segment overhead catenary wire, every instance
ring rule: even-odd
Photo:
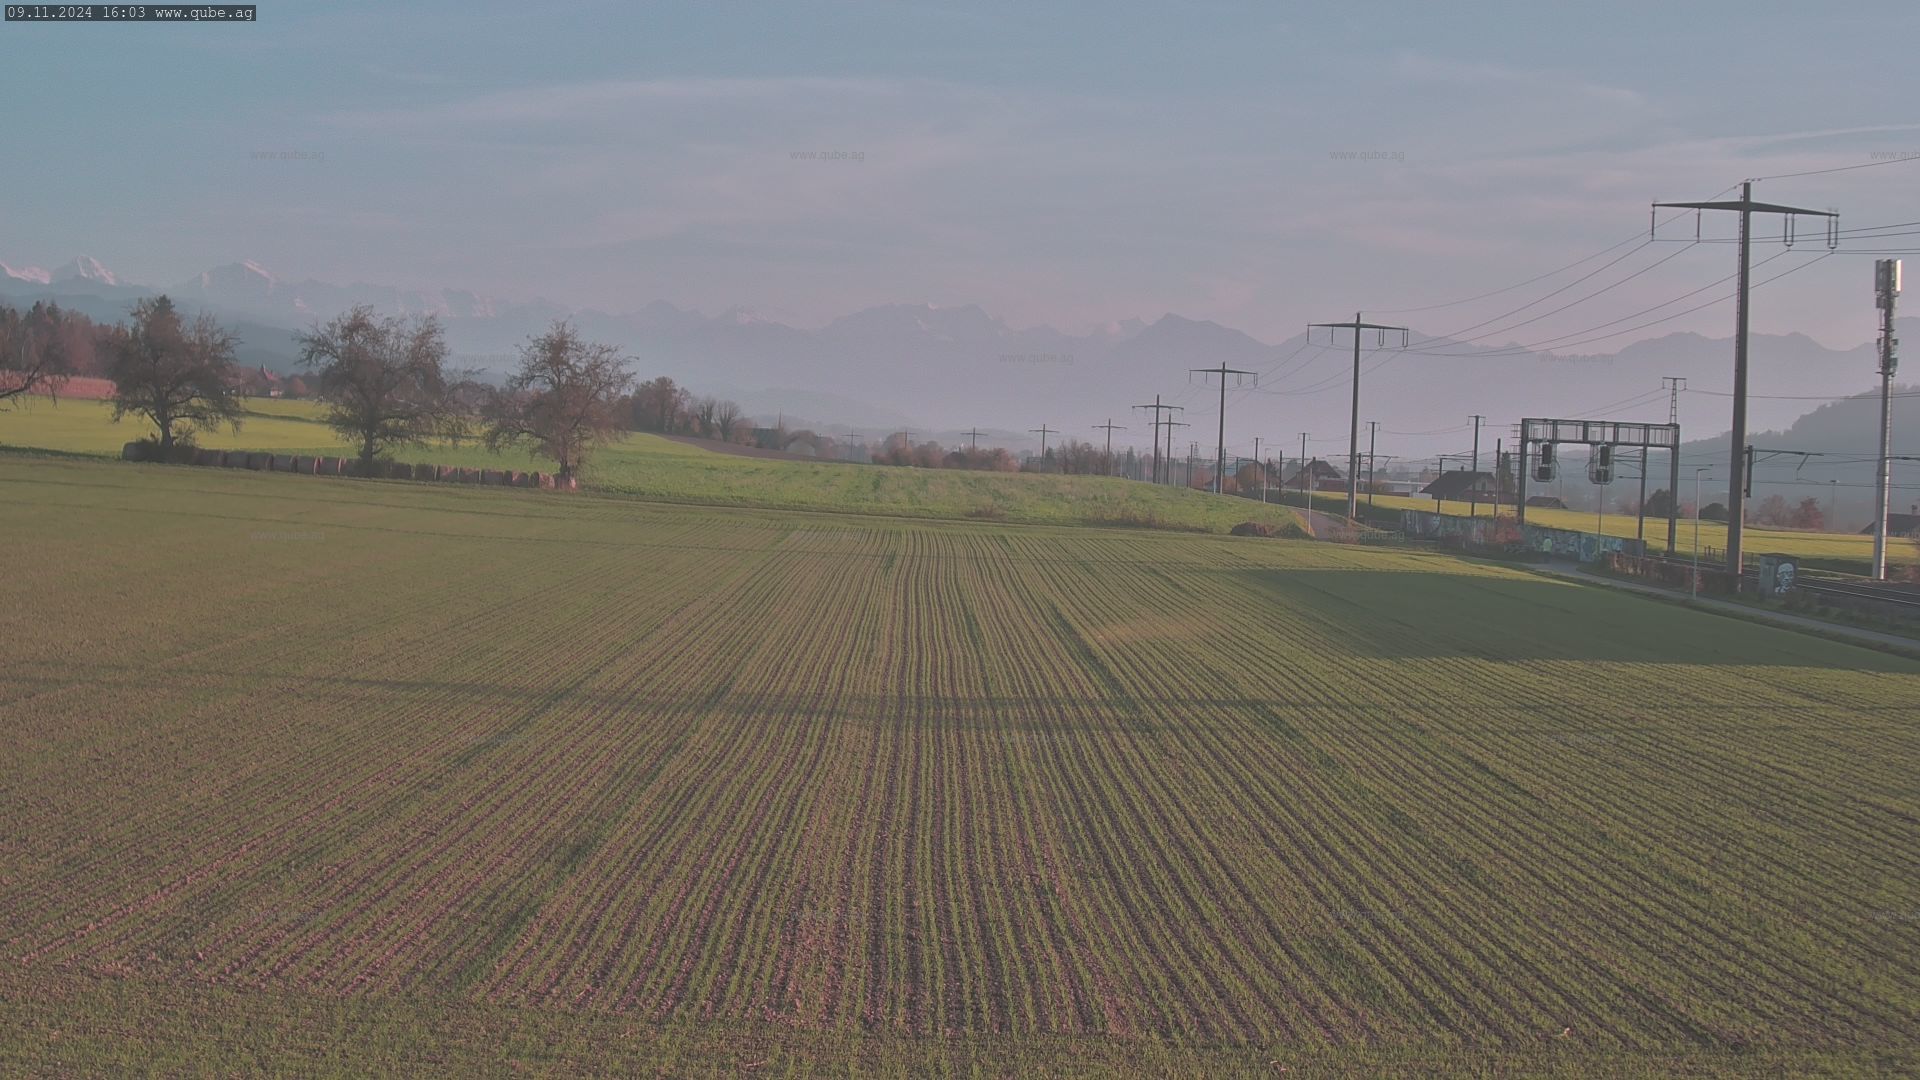
[[[1751,178],[1753,182],[1846,172],[1861,169],[1920,162],[1920,154],[1896,157],[1889,159],[1823,169],[1811,170]]]
[[[1736,279],[1738,273],[1730,273],[1687,292],[1662,302],[1618,318],[1565,334],[1539,340],[1526,346],[1502,346],[1476,352],[1446,353],[1418,350],[1422,355],[1476,357],[1498,355],[1518,349],[1530,350],[1545,345],[1550,345],[1564,338],[1579,337],[1659,310],[1690,298],[1708,290]],[[1766,257],[1755,264],[1755,269],[1793,252],[1789,248]],[[1695,308],[1677,314],[1687,314],[1700,308]]]
[[[1646,234],[1637,231],[1624,239],[1566,265],[1506,287],[1459,300],[1408,308],[1369,308],[1375,314],[1407,314],[1463,305],[1506,293],[1566,272],[1636,241],[1641,241],[1635,250],[1648,246]],[[1497,321],[1551,297],[1561,290],[1556,290],[1489,321]],[[1735,183],[1715,194],[1714,198],[1731,191],[1740,185]],[[1670,223],[1685,216],[1681,213],[1670,216],[1665,223]]]
[[[1727,294],[1667,316],[1634,325],[1621,330],[1569,342],[1560,342],[1558,347],[1567,348],[1615,338],[1634,331],[1674,320],[1734,298],[1735,294]],[[1417,350],[1407,350],[1420,355],[1457,356],[1470,359],[1492,358],[1527,354],[1542,346],[1554,343],[1557,339],[1550,338],[1538,341],[1475,353],[1462,354],[1421,352]],[[1818,263],[1831,256],[1832,252],[1821,252],[1818,256],[1773,276],[1753,283],[1750,287],[1756,289]],[[1782,252],[1761,261],[1755,267],[1787,253]],[[1575,331],[1579,335],[1587,331]]]

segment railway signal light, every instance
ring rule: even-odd
[[[1552,443],[1545,443],[1541,446],[1539,459],[1533,470],[1533,478],[1537,481],[1543,483],[1550,483],[1557,477],[1556,445]]]
[[[1614,446],[1608,444],[1601,444],[1595,448],[1595,454],[1589,466],[1589,480],[1596,485],[1606,485],[1611,483],[1614,474],[1613,457]]]

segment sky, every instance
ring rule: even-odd
[[[1651,201],[1709,199],[1743,179],[1920,157],[1920,4],[1645,4],[1098,4],[748,3],[269,3],[253,24],[0,25],[0,94],[8,103],[0,261],[52,267],[85,252],[131,281],[161,286],[246,258],[285,278],[449,288],[625,313],[659,299],[712,314],[738,306],[805,327],[884,303],[977,304],[1016,327],[1046,323],[1072,332],[1167,312],[1226,323],[1272,343],[1359,309],[1384,315],[1498,290],[1646,232]],[[1583,289],[1623,280],[1592,300],[1485,342],[1534,341],[1624,316],[1732,273],[1731,245],[1694,245],[1688,217]],[[1755,329],[1803,332],[1837,348],[1872,339],[1871,256],[1819,257],[1811,234],[1762,274],[1806,265],[1756,301]],[[1760,182],[1755,197],[1842,212],[1842,228],[1920,221],[1920,161]],[[1399,315],[1424,333],[1448,333],[1502,311],[1539,290]],[[1646,331],[1729,332],[1732,310],[1721,304]],[[1730,215],[1703,222],[1708,239],[1731,236]]]

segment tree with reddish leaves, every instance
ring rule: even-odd
[[[1795,506],[1791,516],[1791,524],[1796,527],[1814,530],[1825,529],[1826,517],[1817,498],[1809,496],[1804,498]]]
[[[620,404],[634,382],[618,347],[584,340],[567,321],[556,321],[547,333],[531,339],[522,349],[519,368],[491,398],[484,414],[487,449],[497,452],[514,445],[529,445],[534,454],[556,462],[560,480],[572,480],[594,449],[623,435],[625,421]]]

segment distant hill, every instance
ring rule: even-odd
[[[1793,454],[1756,454],[1754,497],[1780,494],[1792,501],[1812,495],[1825,507],[1831,498],[1835,506],[1836,525],[1850,532],[1871,521],[1879,417],[1879,391],[1821,405],[1780,429],[1755,431],[1748,440],[1756,449],[1816,452],[1833,456],[1803,458]],[[1895,455],[1920,457],[1920,384],[1896,384],[1892,404],[1892,449]],[[1894,462],[1890,506],[1898,513],[1920,503],[1920,461]],[[1717,476],[1725,476],[1730,453],[1730,439],[1725,434],[1684,444],[1683,459],[1691,464],[1714,464]]]

